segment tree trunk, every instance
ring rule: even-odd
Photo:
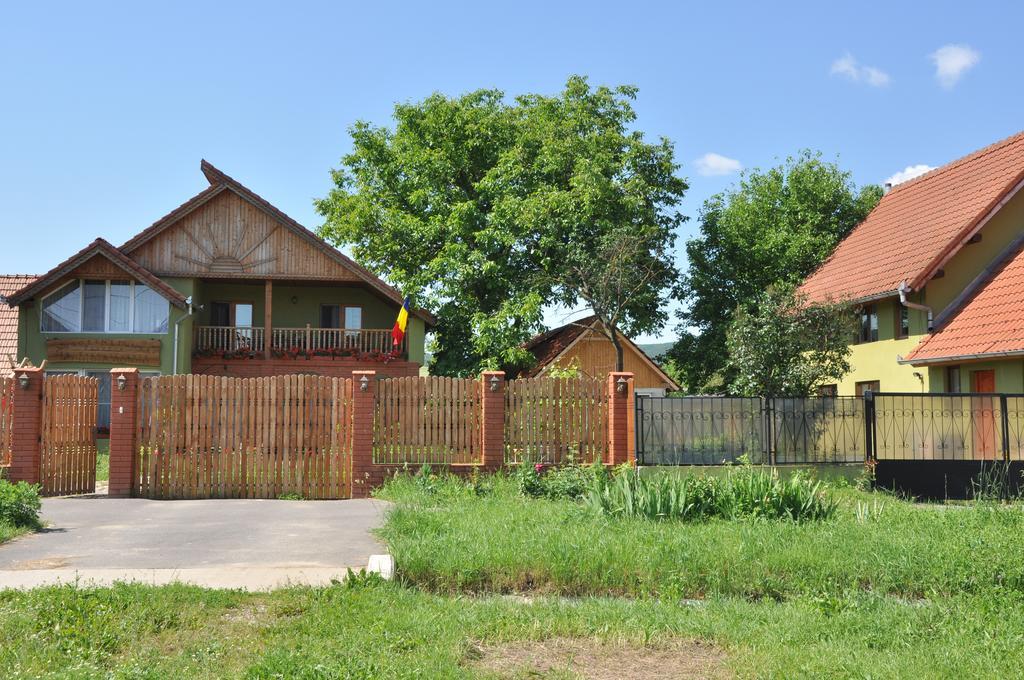
[[[613,326],[606,326],[609,337],[616,351],[616,367],[615,369],[618,373],[624,371],[624,352],[617,329]]]

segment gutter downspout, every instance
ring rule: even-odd
[[[904,307],[926,312],[927,316],[927,329],[929,333],[933,330],[933,311],[931,307],[922,304],[911,302],[907,299],[907,293],[911,290],[904,280],[899,286],[897,290],[899,294],[900,302]]]
[[[193,311],[192,300],[192,296],[188,296],[185,301],[187,306],[187,313],[181,317],[175,322],[174,327],[173,353],[172,366],[172,375],[177,375],[178,371],[179,328],[181,323],[193,315]]]

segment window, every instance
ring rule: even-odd
[[[837,395],[837,384],[827,384],[825,385],[820,385],[817,389],[817,396],[823,398],[835,398]]]
[[[959,364],[954,366],[948,366],[945,373],[946,387],[946,392],[953,393],[958,393],[962,391],[961,380],[961,373]]]
[[[875,305],[869,305],[861,308],[860,318],[859,341],[863,343],[870,342],[878,341],[878,320],[877,309]]]
[[[874,381],[864,381],[855,383],[855,393],[857,397],[862,397],[866,391],[870,391],[874,393],[880,391],[880,382],[876,380]]]
[[[909,309],[901,304],[897,303],[895,307],[895,337],[898,339],[906,338],[910,335]]]
[[[162,334],[167,332],[169,327],[169,302],[145,284],[124,281],[74,280],[42,299],[40,326],[42,332],[53,333],[139,333]]]
[[[358,306],[346,306],[335,304],[325,304],[321,306],[321,311],[320,328],[343,328],[351,330],[362,328],[362,308]]]

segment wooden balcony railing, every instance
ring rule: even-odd
[[[392,344],[391,329],[351,329],[317,328],[307,326],[299,328],[286,328],[272,327],[270,337],[272,350],[287,352],[295,351],[308,352],[339,350],[350,350],[366,353],[378,352],[385,353],[396,350],[403,356],[408,348],[405,339],[398,348]],[[260,327],[224,327],[196,326],[194,351],[236,351],[241,350],[262,351],[264,347],[264,329]]]

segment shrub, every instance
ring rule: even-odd
[[[819,482],[814,482],[800,472],[783,481],[775,471],[765,471],[750,467],[742,467],[723,478],[694,476],[659,475],[643,476],[634,471],[620,473],[609,480],[598,482],[586,497],[587,506],[611,516],[657,519],[701,520],[716,517],[727,518],[758,517],[799,521],[829,519],[835,512],[838,503],[824,491]]]
[[[15,484],[5,480],[0,480],[0,524],[23,528],[36,528],[40,527],[39,514],[41,507],[38,486],[20,482]]]
[[[610,476],[605,467],[599,463],[587,466],[579,465],[568,465],[557,467],[546,467],[541,464],[524,463],[517,467],[513,475],[523,496],[542,497],[552,499],[568,499],[577,500],[582,498],[598,485],[606,484]]]

